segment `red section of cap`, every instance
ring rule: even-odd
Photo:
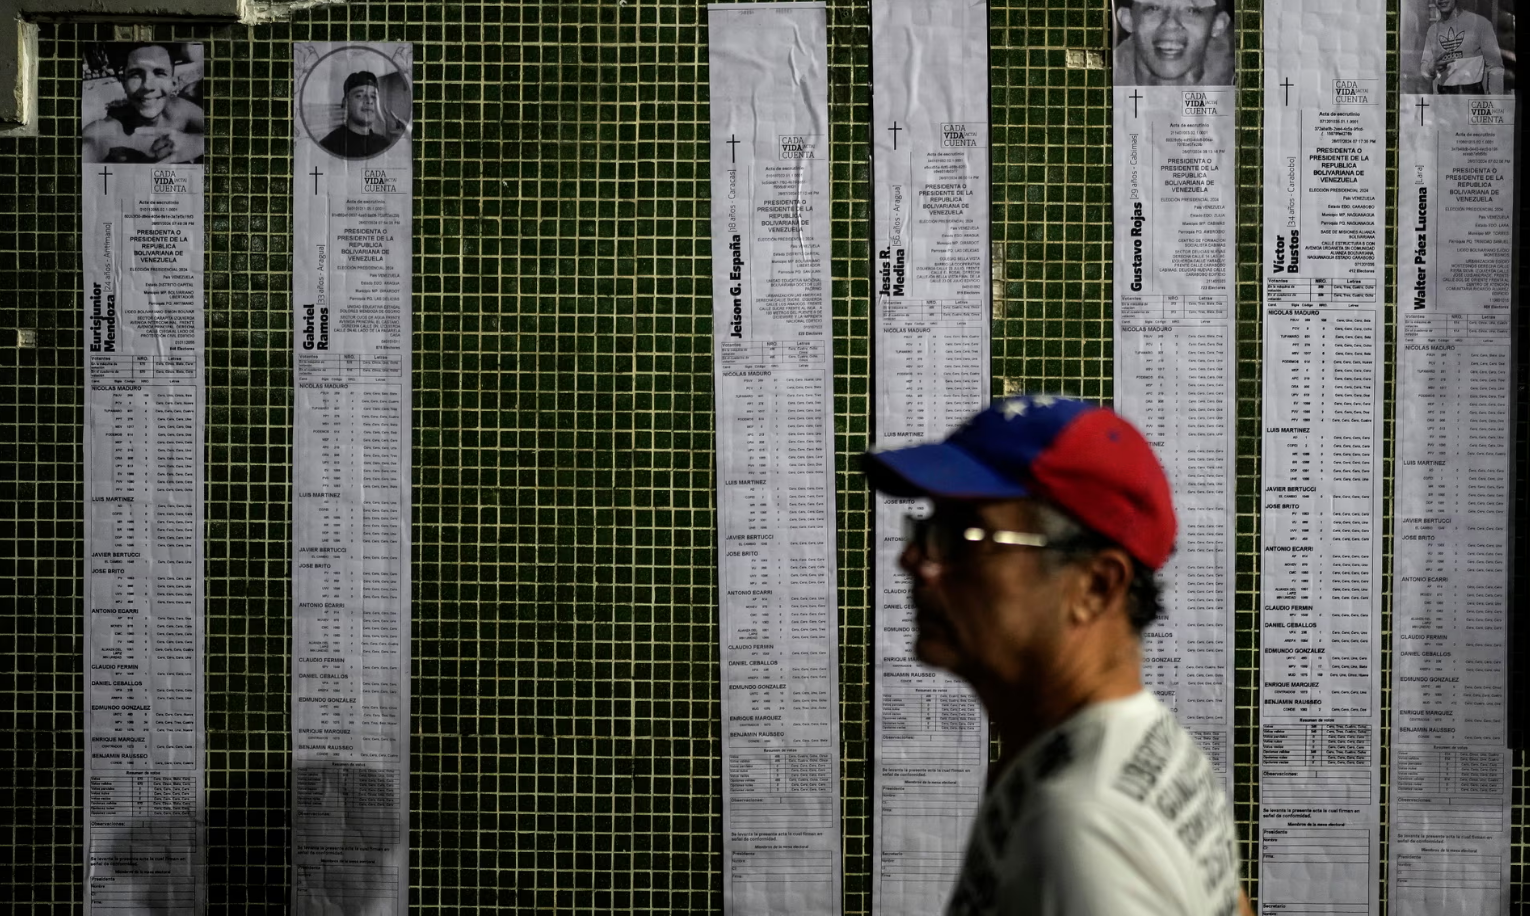
[[[1047,497],[1088,527],[1118,543],[1133,556],[1154,570],[1160,568],[1172,553],[1176,532],[1176,523],[1168,480],[1151,447],[1138,431],[1114,412],[1104,408],[1083,414],[1065,428],[1031,465],[1031,475]]]

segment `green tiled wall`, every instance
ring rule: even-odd
[[[288,896],[291,374],[291,41],[413,41],[416,65],[414,762],[411,903],[425,912],[711,913],[721,910],[721,866],[705,5],[679,0],[550,0],[540,3],[357,3],[302,12],[290,23],[245,27],[155,25],[154,37],[207,43],[210,151],[207,172],[208,445],[207,618],[210,893],[214,912],[282,913]],[[68,914],[81,907],[81,330],[77,70],[82,44],[113,38],[106,24],[42,24],[41,137],[0,140],[0,633],[0,910]],[[1035,388],[1110,396],[1109,70],[1101,69],[1110,20],[1106,0],[994,0],[992,12],[994,391]],[[866,913],[870,901],[868,505],[849,458],[866,446],[869,415],[869,18],[864,1],[829,3],[835,339],[846,912]],[[1247,837],[1254,818],[1259,391],[1260,49],[1258,3],[1241,10],[1239,477],[1237,814]],[[1525,824],[1526,757],[1516,755],[1515,824]],[[1524,845],[1515,846],[1515,913],[1524,911]],[[16,347],[16,329],[36,329],[36,347]]]

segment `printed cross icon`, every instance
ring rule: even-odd
[[[724,141],[730,145],[730,162],[736,163],[736,147],[740,141],[736,139],[736,134],[732,134],[729,141]]]
[[[897,122],[895,120],[894,125],[887,129],[893,134],[893,149],[897,150],[898,133],[905,129],[898,126]]]
[[[1129,96],[1133,101],[1133,118],[1138,117],[1138,103],[1143,97],[1135,87],[1133,93]]]
[[[1285,89],[1284,100],[1284,104],[1289,107],[1289,90],[1294,85],[1287,76],[1284,81],[1280,85]]]
[[[107,193],[108,178],[115,173],[110,173],[104,165],[100,174],[103,179],[103,194]]]
[[[314,195],[319,193],[318,179],[325,173],[320,172],[316,166],[311,174],[314,179]]]

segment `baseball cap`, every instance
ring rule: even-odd
[[[369,71],[364,70],[351,73],[344,82],[343,94],[347,94],[355,88],[368,85],[378,87],[378,80],[375,74]]]
[[[929,496],[972,501],[1029,497],[1044,498],[1099,534],[1109,538],[1151,569],[1161,568],[1173,551],[1176,527],[1170,487],[1163,468],[1140,432],[1112,410],[1079,399],[1049,395],[1019,395],[1000,400],[977,414],[941,442],[864,453],[862,468],[874,488],[901,497]]]

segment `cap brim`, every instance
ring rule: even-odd
[[[1027,488],[987,467],[961,448],[946,442],[940,442],[881,452],[867,452],[862,457],[862,469],[874,489],[899,497],[931,496],[944,498],[974,500],[1019,498],[1031,495]]]

